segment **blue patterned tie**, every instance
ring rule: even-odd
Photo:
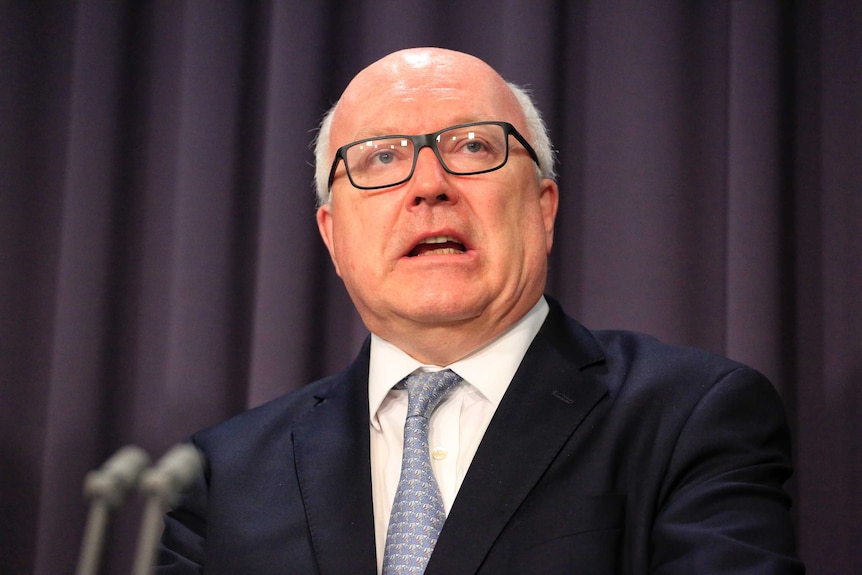
[[[441,494],[430,464],[428,432],[430,415],[445,396],[462,379],[449,369],[440,372],[422,373],[409,376],[404,382],[408,390],[408,408],[404,431],[404,444],[401,473],[388,529],[384,554],[383,575],[421,575],[424,571],[446,517]]]

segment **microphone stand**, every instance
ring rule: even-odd
[[[128,492],[136,486],[143,470],[150,464],[150,458],[143,449],[133,446],[126,446],[117,451],[100,469],[88,472],[84,482],[84,495],[91,500],[87,522],[77,564],[76,575],[96,575],[98,571],[104,543],[104,537],[111,511],[119,507],[124,502]]]
[[[199,451],[189,444],[180,444],[168,451],[155,466],[145,471],[141,479],[139,488],[146,498],[146,504],[140,530],[137,550],[132,575],[152,575],[154,560],[162,526],[162,520],[167,508],[178,500],[181,492],[203,473],[203,458]]]

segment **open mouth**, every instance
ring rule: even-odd
[[[451,236],[435,236],[426,238],[410,250],[407,257],[412,257],[432,255],[461,254],[466,252],[466,248],[458,239]]]

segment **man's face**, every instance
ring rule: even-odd
[[[446,173],[430,148],[421,149],[412,179],[400,185],[376,190],[362,190],[352,187],[341,162],[332,186],[331,203],[318,209],[318,225],[334,264],[364,322],[372,332],[398,345],[423,330],[445,330],[458,335],[468,334],[464,344],[474,349],[505,330],[533,306],[543,292],[557,201],[556,185],[549,180],[538,181],[535,165],[527,151],[511,136],[508,163],[496,172],[459,177]],[[346,90],[333,119],[330,149],[367,137],[395,134],[425,134],[459,123],[488,120],[510,121],[527,139],[531,139],[517,103],[505,84],[489,67],[467,55],[434,50],[415,50],[389,57],[362,72]],[[442,237],[448,249],[435,249]]]

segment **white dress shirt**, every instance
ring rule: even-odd
[[[468,356],[448,366],[423,365],[387,341],[372,335],[370,353],[369,388],[370,448],[374,517],[378,565],[378,573],[382,571],[382,562],[389,519],[400,476],[403,445],[403,432],[407,408],[407,389],[392,389],[399,382],[416,370],[429,371],[450,368],[464,380],[444,399],[431,416],[429,435],[432,468],[439,484],[445,508],[448,513],[485,432],[526,351],[545,319],[549,308],[544,298],[540,298],[536,305],[505,333]]]

